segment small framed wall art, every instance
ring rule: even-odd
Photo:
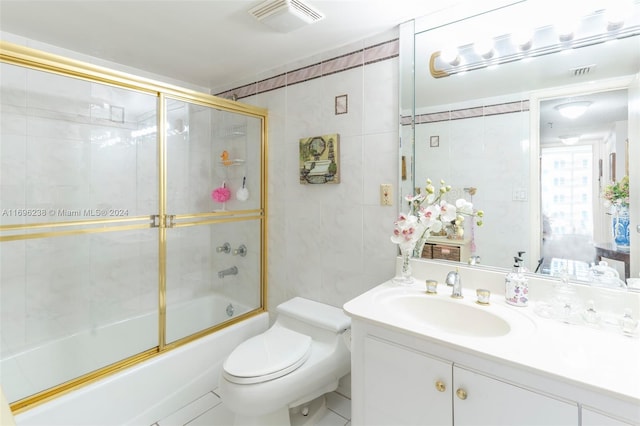
[[[348,113],[348,95],[344,95],[336,96],[335,99],[335,115],[344,114]]]
[[[430,136],[430,147],[439,147],[439,136]]]
[[[300,168],[299,181],[302,184],[335,184],[340,183],[339,144],[339,134],[336,133],[300,139],[299,142]]]

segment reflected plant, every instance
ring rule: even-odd
[[[629,207],[629,176],[624,176],[621,180],[611,185],[606,186],[603,193],[604,203],[606,207],[616,206]]]

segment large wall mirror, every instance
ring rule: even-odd
[[[400,33],[401,125],[401,198],[424,187],[428,178],[435,182],[442,179],[452,186],[451,197],[465,197],[486,213],[481,229],[468,222],[461,243],[484,266],[510,268],[518,251],[524,252],[525,263],[531,272],[555,276],[566,271],[574,280],[589,281],[589,269],[601,259],[617,270],[621,279],[640,276],[640,221],[640,81],[640,1],[627,1],[624,11],[610,9],[616,2],[567,2],[568,9],[540,7],[540,2],[522,1],[470,16],[458,12],[421,18],[402,25]],[[616,211],[607,205],[605,194],[609,185],[629,180],[629,244],[614,241],[613,223]],[[562,107],[574,107],[573,116]],[[561,25],[560,18],[573,25]]]

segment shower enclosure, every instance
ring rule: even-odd
[[[77,62],[1,41],[0,232],[0,384],[16,412],[51,397],[164,352],[265,310],[266,220],[266,110]]]

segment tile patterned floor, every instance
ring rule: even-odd
[[[230,426],[233,422],[233,414],[223,405],[221,400],[214,390],[204,395],[177,411],[165,418],[153,424],[152,426]],[[315,426],[350,426],[351,408],[350,400],[337,392],[333,392],[326,396],[327,411],[324,416],[319,419]]]

